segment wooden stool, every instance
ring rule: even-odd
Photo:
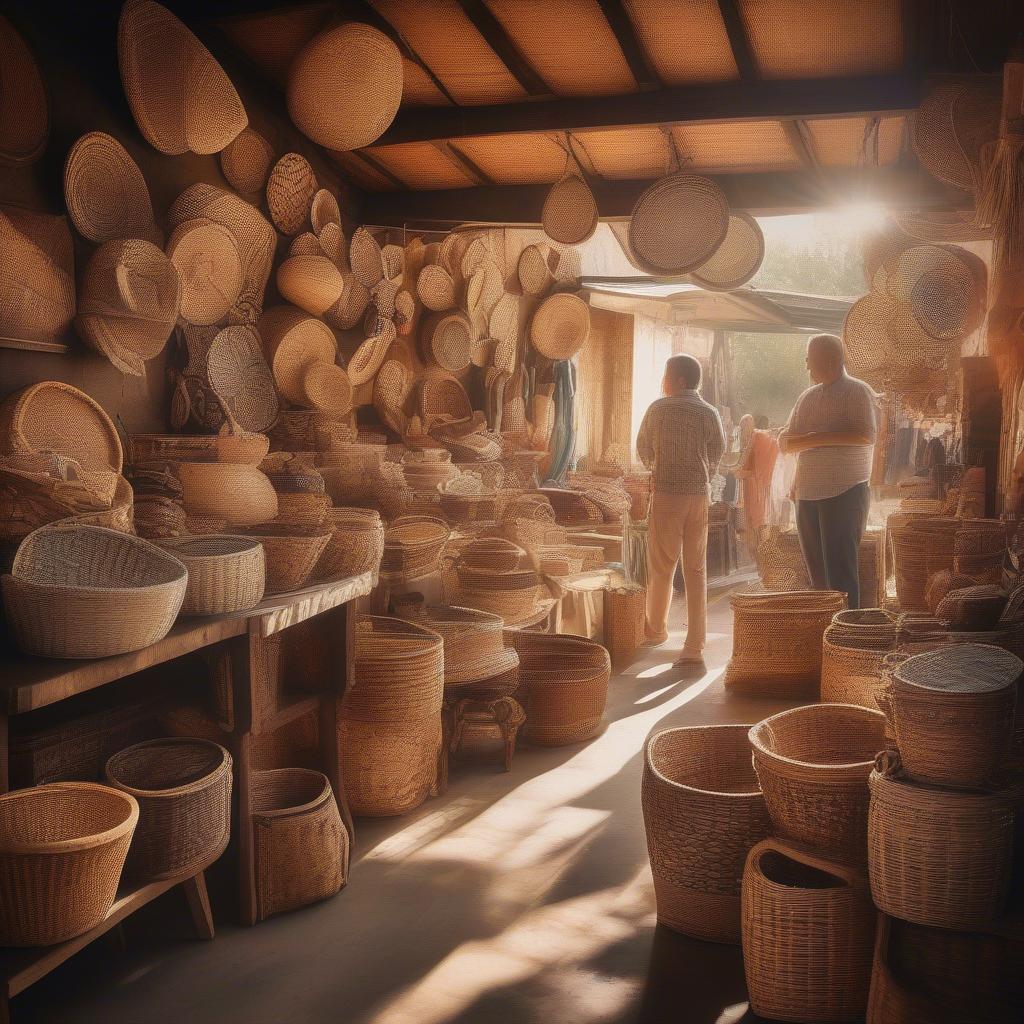
[[[504,745],[504,771],[510,771],[518,731],[526,717],[521,705],[513,697],[505,696],[494,699],[462,698],[451,702],[451,731],[448,747],[450,754],[458,753],[468,736],[491,739],[501,739]]]

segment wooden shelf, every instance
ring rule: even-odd
[[[71,347],[68,343],[42,340],[23,339],[0,336],[0,348],[58,354],[66,354],[71,351]]]

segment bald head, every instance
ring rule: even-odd
[[[816,383],[830,383],[838,378],[844,371],[844,351],[841,339],[833,335],[823,334],[812,337],[808,343],[806,361],[811,379]]]

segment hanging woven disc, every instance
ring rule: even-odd
[[[353,275],[362,284],[370,290],[383,278],[383,261],[380,246],[375,237],[364,227],[357,227],[353,233],[349,248],[349,259]]]
[[[918,240],[909,235],[896,223],[891,223],[865,237],[862,246],[862,264],[865,278],[869,287],[874,289],[876,276],[887,261],[907,249],[918,244]]]
[[[357,349],[348,363],[348,374],[353,386],[357,387],[370,381],[379,370],[396,338],[396,333],[393,323],[382,320],[380,333],[365,340]]]
[[[444,370],[454,373],[460,372],[470,365],[472,344],[471,331],[468,319],[462,313],[455,312],[444,315],[435,314],[424,321],[422,329],[425,349],[429,358]]]
[[[454,307],[456,300],[454,284],[450,275],[441,267],[437,265],[428,265],[422,269],[417,280],[417,296],[427,309],[437,312],[444,312]]]
[[[408,368],[402,363],[392,359],[384,362],[374,378],[372,401],[380,419],[386,426],[400,436],[404,435],[407,423],[403,408],[412,386],[412,377]]]
[[[245,128],[220,154],[220,162],[222,171],[229,184],[239,193],[244,196],[255,196],[263,191],[271,168],[274,162],[274,151],[268,140],[251,128]]]
[[[203,217],[181,223],[173,231],[167,245],[167,254],[178,273],[181,286],[180,316],[184,319],[197,325],[212,325],[222,320],[237,300],[244,282],[243,269],[234,236],[223,226]]]
[[[352,407],[352,386],[347,373],[333,362],[315,361],[308,366],[303,376],[302,387],[307,407],[336,416],[348,415]]]
[[[552,360],[569,360],[582,349],[589,337],[590,325],[589,307],[583,299],[571,293],[556,293],[544,300],[534,314],[530,328],[530,341],[538,353]]]
[[[518,261],[517,268],[518,277],[523,293],[529,295],[542,295],[548,288],[552,280],[552,275],[548,265],[546,254],[539,245],[528,245],[523,250]]]
[[[69,151],[64,168],[64,193],[67,210],[79,233],[88,240],[98,243],[121,238],[142,238],[162,247],[164,242],[163,233],[156,227],[149,189],[139,167],[117,140],[103,132],[90,132],[78,139]]]
[[[591,238],[596,230],[599,218],[596,201],[590,188],[578,173],[570,173],[555,183],[546,195],[541,214],[541,223],[546,235],[554,241],[569,245],[581,244]]]
[[[199,154],[218,153],[228,146],[247,125],[247,115],[235,88],[217,61],[185,25],[163,6],[150,0],[126,0],[122,8],[118,29],[118,52],[122,84],[139,129],[148,142],[160,152],[173,156],[189,151]]]
[[[288,73],[287,98],[290,116],[298,128],[313,141],[334,151],[348,151],[370,145],[391,125],[401,101],[403,88],[402,56],[394,42],[376,28],[356,22],[347,22],[316,35],[293,60]]]
[[[706,262],[722,243],[729,226],[729,204],[721,188],[711,179],[683,172],[679,172],[660,179],[647,188],[633,208],[627,234],[630,249],[634,260],[649,274],[671,276],[689,273]]]
[[[344,291],[344,278],[334,263],[324,255],[292,255],[281,263],[277,271],[277,281],[278,289],[285,300],[315,316],[322,316],[341,299]]]
[[[275,226],[285,235],[292,236],[301,231],[308,222],[312,199],[318,189],[317,179],[309,162],[298,153],[286,153],[274,166],[267,181],[266,194],[268,208]]]
[[[334,363],[337,347],[334,335],[327,325],[292,306],[282,305],[267,310],[260,319],[257,326],[278,390],[292,404],[302,406],[305,400],[302,384],[305,371],[312,362],[319,360]]]
[[[978,224],[974,214],[960,211],[922,211],[918,213],[892,213],[893,220],[907,234],[920,241],[937,243],[971,241],[990,239],[994,233],[992,228]]]
[[[847,368],[853,376],[863,379],[884,366],[888,358],[888,347],[889,343],[888,324],[891,317],[890,301],[870,293],[856,301],[846,315],[842,335],[846,357]]]
[[[311,203],[310,218],[314,232],[319,236],[325,226],[330,223],[341,226],[341,216],[337,198],[329,190],[322,188],[316,192]]]
[[[246,325],[228,326],[218,332],[209,347],[206,364],[206,373],[211,389],[243,430],[261,433],[269,429],[278,418],[279,403],[272,373],[263,354],[260,338],[253,327]]]
[[[48,97],[40,71],[30,50],[20,35],[6,18],[0,15],[0,164],[17,165],[34,163],[42,154],[48,140],[50,119]]]
[[[730,215],[728,230],[723,241],[714,254],[690,275],[693,282],[708,290],[725,291],[741,287],[757,273],[764,256],[764,238],[760,227],[755,219],[746,213],[734,213]]]

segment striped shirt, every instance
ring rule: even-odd
[[[709,480],[715,473],[724,452],[726,443],[720,416],[715,408],[703,400],[695,389],[685,389],[675,395],[657,400],[647,410],[637,437],[637,452],[644,465],[652,471],[653,491],[659,494],[690,495],[709,495]]]
[[[872,439],[870,444],[824,446],[799,452],[794,483],[794,493],[797,500],[820,500],[834,497],[870,479],[874,442],[876,435],[875,396],[871,388],[864,382],[844,372],[832,383],[815,385],[803,392],[797,400],[786,428],[786,433],[796,435],[839,432],[858,434]]]

